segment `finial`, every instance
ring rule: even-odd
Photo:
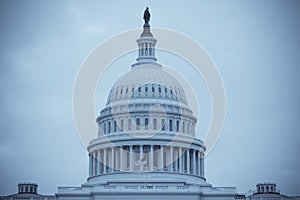
[[[148,25],[150,24],[148,23],[150,20],[150,14],[149,9],[147,6],[146,9],[144,12],[144,17],[143,18],[145,22],[145,25],[143,26]]]

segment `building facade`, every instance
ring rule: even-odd
[[[235,187],[214,187],[206,181],[204,167],[204,155],[206,147],[200,139],[195,138],[195,125],[197,120],[188,104],[184,89],[176,79],[163,70],[163,66],[158,63],[155,54],[155,46],[157,41],[151,32],[149,22],[150,14],[147,8],[144,15],[145,23],[143,27],[143,31],[137,40],[138,50],[138,57],[128,73],[116,81],[109,94],[105,108],[101,110],[100,115],[97,119],[98,127],[98,138],[91,141],[87,149],[89,157],[89,175],[87,182],[78,187],[59,187],[56,195],[58,199],[170,199],[174,200],[179,199],[191,200],[206,199],[235,199],[236,191]]]

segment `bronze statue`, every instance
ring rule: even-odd
[[[144,12],[144,16],[143,19],[145,20],[145,24],[149,24],[148,23],[150,20],[150,14],[148,6]]]

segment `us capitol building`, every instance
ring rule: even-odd
[[[214,187],[206,181],[204,166],[205,144],[199,139],[195,137],[195,126],[197,120],[188,104],[184,89],[178,81],[164,70],[155,57],[155,46],[157,41],[152,35],[149,24],[150,14],[147,8],[144,14],[145,23],[143,27],[143,31],[137,40],[138,50],[138,57],[129,72],[116,81],[109,94],[105,108],[100,111],[100,115],[96,119],[99,129],[97,138],[91,141],[87,148],[89,159],[89,176],[86,182],[79,187],[59,187],[56,196],[38,199],[78,200],[109,199],[135,200],[139,199],[168,199],[177,200],[181,199],[190,200],[216,200],[244,198],[236,194],[236,187]],[[22,186],[19,190],[20,195],[25,192]]]
[[[145,23],[143,27],[143,31],[137,40],[138,52],[137,62],[131,66],[131,70],[117,81],[112,88],[107,99],[106,107],[102,109],[96,120],[99,128],[98,137],[91,141],[87,149],[89,154],[89,176],[86,183],[79,187],[58,187],[57,199],[160,199],[194,199],[234,199],[236,193],[234,187],[214,187],[206,181],[204,170],[204,155],[206,147],[200,139],[195,138],[195,125],[197,120],[188,104],[184,90],[176,79],[164,71],[162,66],[156,62],[155,51],[156,40],[151,33],[149,22],[150,14],[147,8],[144,14]]]

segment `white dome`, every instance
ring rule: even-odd
[[[187,102],[184,90],[178,81],[173,77],[162,69],[161,65],[154,63],[144,63],[137,66],[133,66],[131,70],[117,81],[112,88],[108,97],[107,104],[123,100],[132,99],[163,99],[170,100],[182,103],[187,105]]]

